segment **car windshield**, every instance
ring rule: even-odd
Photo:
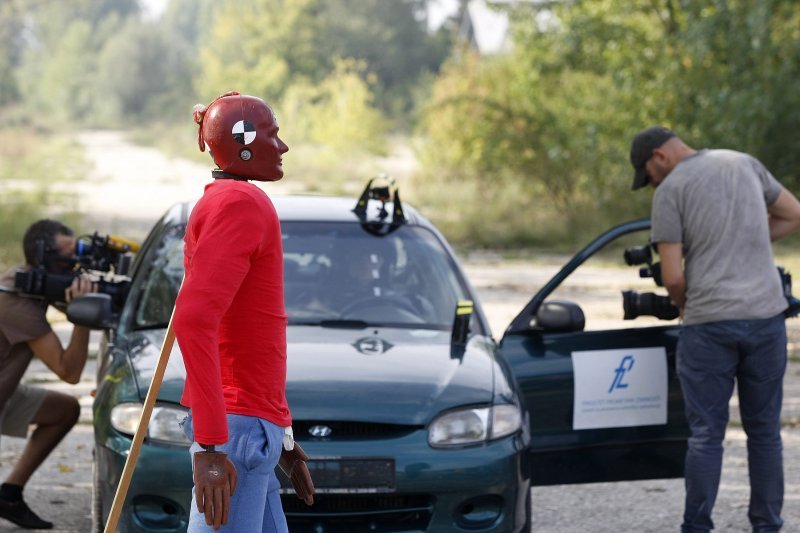
[[[431,231],[415,226],[403,226],[386,236],[377,237],[365,231],[356,223],[288,222],[283,224],[284,268],[286,308],[290,323],[314,323],[322,321],[356,321],[403,326],[451,328],[457,300],[466,298],[466,292],[456,272],[452,258]]]
[[[283,222],[282,226],[284,257],[285,303],[290,325],[354,326],[365,325],[443,329],[451,329],[457,300],[469,298],[450,255],[433,233],[419,226],[403,226],[386,236],[378,237],[366,232],[359,224],[322,222]],[[169,231],[155,250],[144,280],[133,317],[134,329],[166,327],[183,276],[183,254],[182,235],[176,231]]]

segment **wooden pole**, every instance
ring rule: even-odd
[[[153,408],[162,384],[164,374],[175,339],[175,335],[172,324],[174,313],[174,308],[162,346],[158,362],[154,371],[144,404],[142,413],[123,471],[113,502],[109,516],[105,526],[104,533],[114,533],[116,529],[142,444],[147,431]]]

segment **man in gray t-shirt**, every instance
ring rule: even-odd
[[[656,189],[652,205],[652,238],[660,254],[663,281],[673,303],[680,308],[684,322],[677,348],[677,369],[683,392],[687,419],[691,430],[686,459],[686,500],[682,528],[683,532],[708,531],[714,527],[711,515],[718,489],[722,460],[722,444],[728,420],[728,404],[737,379],[742,424],[747,434],[751,497],[748,515],[754,531],[778,531],[782,525],[783,475],[780,418],[783,376],[786,364],[786,332],[783,311],[788,307],[772,255],[771,242],[800,228],[800,201],[784,188],[758,160],[744,153],[727,150],[694,150],[664,126],[654,126],[637,133],[631,148],[631,161],[635,169],[633,190],[649,185]]]

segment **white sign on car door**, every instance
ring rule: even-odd
[[[656,425],[667,424],[667,357],[664,347],[651,348],[643,348],[579,351],[572,353],[574,376],[574,395],[573,430]]]

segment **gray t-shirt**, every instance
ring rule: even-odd
[[[746,154],[729,150],[702,150],[679,163],[655,191],[652,207],[652,242],[682,242],[685,261],[686,299],[683,322],[688,325],[725,320],[769,318],[782,312],[787,307],[778,273],[773,259],[769,229],[767,207],[775,202],[781,190],[781,185],[759,161]]]

